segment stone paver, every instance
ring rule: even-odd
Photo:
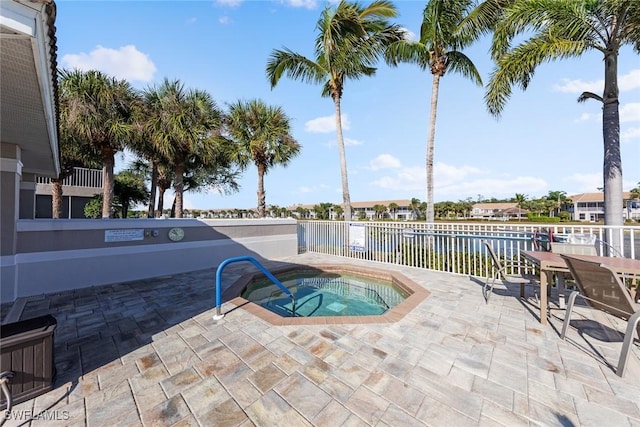
[[[319,324],[275,326],[228,301],[223,305],[224,319],[214,321],[215,270],[210,270],[28,298],[21,318],[25,319],[47,313],[56,316],[55,348],[57,380],[53,391],[15,406],[5,426],[28,425],[100,426],[105,425],[142,426],[188,425],[209,426],[421,426],[640,425],[640,349],[636,340],[624,379],[614,373],[621,345],[620,322],[597,312],[598,323],[580,306],[566,342],[558,338],[564,313],[552,302],[550,324],[543,326],[538,323],[536,301],[517,299],[519,289],[499,289],[485,305],[479,281],[467,277],[320,255],[306,254],[264,264],[269,268],[291,263],[345,263],[400,272],[428,290],[431,294],[397,322],[342,324],[336,321]],[[222,276],[225,287],[254,267],[232,263]]]

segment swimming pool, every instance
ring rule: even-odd
[[[267,279],[253,281],[243,292],[242,297],[271,311],[281,316],[287,317],[342,316],[358,316],[383,314],[403,301],[408,297],[408,293],[395,285],[390,281],[355,275],[323,272],[318,273],[301,271],[284,274],[277,277],[280,281],[295,297],[295,305],[288,295]]]
[[[280,325],[395,322],[403,317],[429,295],[428,291],[405,276],[397,272],[343,265],[302,265],[292,264],[271,271],[295,297],[295,315],[292,301],[288,295],[275,285],[268,281],[263,274],[256,272],[246,274],[236,281],[225,294],[225,300],[231,300],[235,304],[273,324]]]

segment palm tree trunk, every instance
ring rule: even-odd
[[[620,134],[618,90],[617,76],[618,72],[617,67],[618,56],[616,52],[612,52],[605,55],[604,61],[605,65],[605,84],[603,96],[603,123],[604,157],[603,171],[604,187],[604,205],[605,225],[618,226],[623,226],[623,194],[622,163],[620,149]],[[609,242],[615,249],[621,250],[621,242],[619,233],[613,233]]]
[[[63,197],[62,184],[62,179],[51,179],[52,203],[52,219],[59,219],[62,214],[62,201]]]
[[[430,110],[429,135],[427,144],[426,161],[427,187],[427,196],[426,223],[434,223],[434,186],[433,173],[434,157],[435,135],[437,108],[440,75],[436,73],[437,74],[433,74],[432,91]]]
[[[345,221],[351,221],[352,217],[352,212],[348,182],[346,155],[341,120],[341,102],[339,97],[335,96],[334,98],[337,135],[337,144],[340,158],[341,174],[343,199],[344,211],[344,217]]]
[[[158,172],[158,165],[157,161],[152,160],[152,169],[150,189],[150,198],[148,208],[148,218],[155,218],[155,209],[154,209],[156,197],[157,188]]]
[[[259,218],[265,218],[266,202],[266,197],[264,189],[264,182],[265,166],[262,164],[258,164],[257,167],[258,174],[257,193],[257,206],[258,214]]]
[[[103,197],[102,218],[112,218],[112,204],[114,196],[114,169],[115,161],[113,149],[109,146],[102,146],[103,174]]]
[[[122,202],[121,215],[123,219],[126,219],[128,217],[128,213],[129,203],[128,201],[124,201]]]
[[[176,163],[174,171],[175,173],[174,182],[175,200],[175,218],[182,218],[183,214],[183,195],[184,183],[183,178],[185,166],[185,162],[184,159],[178,159]]]
[[[164,193],[165,195],[166,188],[162,187],[161,186],[158,190],[158,203],[156,213],[160,217],[163,213]]]

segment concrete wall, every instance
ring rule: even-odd
[[[224,260],[234,256],[247,255],[259,258],[274,259],[297,254],[297,221],[288,219],[234,220],[164,219],[92,220],[44,220],[21,220],[17,222],[17,248],[15,258],[2,263],[0,274],[0,296],[3,303],[22,297],[91,286],[115,283],[216,267]],[[169,230],[179,226],[184,232],[184,238],[176,243],[168,238]],[[212,286],[216,283],[212,273]]]

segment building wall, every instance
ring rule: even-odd
[[[297,254],[297,225],[295,220],[278,219],[268,220],[129,219],[125,220],[44,220],[21,220],[17,222],[17,247],[14,263],[2,262],[0,269],[0,298],[2,302],[10,302],[20,297],[168,275],[204,269],[212,269],[229,257],[248,255],[258,258],[273,259]],[[171,241],[168,236],[169,229],[176,227],[184,229],[184,238],[178,242]],[[212,298],[214,298],[215,276],[212,272]],[[122,233],[122,238],[107,242]]]

